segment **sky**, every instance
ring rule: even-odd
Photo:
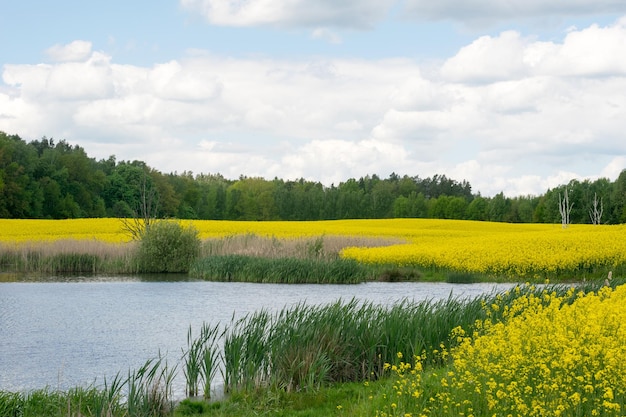
[[[508,196],[537,195],[573,179],[616,178],[626,166],[626,4],[623,0],[143,0],[86,1],[82,0],[0,0],[0,130],[29,141],[48,137],[78,145],[95,159],[140,160],[162,172],[219,173],[232,180],[243,176],[320,181],[327,186],[369,174],[385,178],[392,174],[427,177],[437,174],[470,182],[474,192],[489,197],[501,192]]]

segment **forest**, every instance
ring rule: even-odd
[[[575,180],[546,191],[543,195],[508,197],[501,193],[489,198],[473,192],[469,181],[452,179],[442,175],[427,177],[392,174],[386,179],[374,174],[328,186],[304,179],[288,180],[241,176],[237,179],[228,179],[219,174],[183,172],[163,173],[140,161],[117,161],[115,156],[100,160],[88,156],[81,146],[46,138],[27,142],[18,136],[0,132],[0,218],[39,218],[50,219],[136,216],[148,203],[155,217],[166,218],[232,220],[318,220],[376,218],[435,218],[527,223],[561,223],[560,203],[568,192],[570,224],[597,223],[609,224],[626,223],[626,170],[613,182],[605,178],[581,181]]]

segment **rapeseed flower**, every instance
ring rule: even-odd
[[[595,293],[576,292],[575,288],[561,297],[548,291],[538,294],[514,291],[518,296],[512,303],[500,319],[487,318],[481,327],[469,338],[462,328],[453,329],[450,340],[456,340],[458,345],[449,350],[452,360],[451,368],[442,376],[434,372],[432,378],[438,378],[437,393],[428,395],[421,370],[415,374],[407,373],[405,367],[399,365],[394,368],[397,376],[395,391],[404,389],[403,394],[417,393],[412,402],[396,400],[407,397],[395,392],[392,399],[398,406],[398,411],[431,415],[536,416],[622,416],[626,406],[626,364],[623,360],[626,354],[626,311],[626,285],[615,288],[605,287]]]

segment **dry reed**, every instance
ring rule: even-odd
[[[66,272],[121,273],[128,273],[135,272],[135,254],[136,242],[120,243],[113,243],[96,240],[63,239],[54,241],[29,241],[14,243],[0,242],[0,270],[5,271],[45,273]]]
[[[273,259],[280,258],[287,258],[308,259],[312,258],[330,260],[337,259],[342,248],[351,247],[378,247],[406,243],[404,239],[394,238],[380,238],[360,236],[331,236],[288,238],[279,239],[274,237],[265,237],[253,234],[245,234],[243,235],[235,235],[222,238],[211,238],[204,240],[201,257],[205,257],[217,255],[243,255],[269,258]]]

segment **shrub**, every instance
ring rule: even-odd
[[[195,259],[199,253],[201,243],[198,234],[197,230],[192,227],[183,227],[179,223],[170,221],[160,221],[153,224],[142,233],[138,253],[138,261],[140,272],[160,273],[164,272],[185,273],[189,271],[189,266]]]

